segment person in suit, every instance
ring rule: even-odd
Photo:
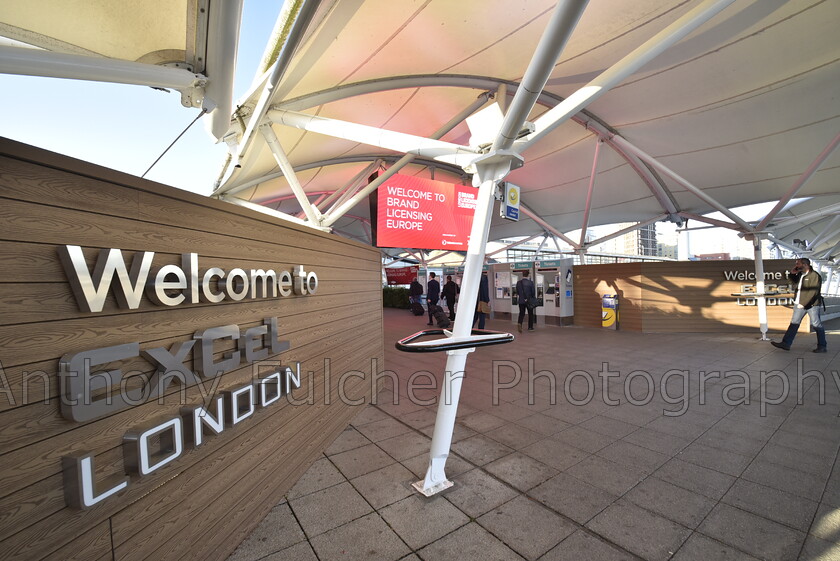
[[[473,327],[478,321],[478,329],[485,329],[485,320],[487,316],[487,312],[481,310],[484,309],[489,309],[490,296],[489,291],[489,284],[487,271],[482,271],[477,299],[476,308],[473,320]],[[483,303],[486,306],[482,306]]]
[[[429,321],[427,325],[434,325],[434,319],[433,312],[440,299],[440,284],[438,280],[436,280],[436,274],[432,271],[429,275],[430,279],[427,284],[427,297]]]
[[[524,270],[523,277],[516,284],[516,290],[518,297],[519,312],[518,321],[518,331],[521,333],[523,329],[522,326],[524,316],[527,310],[528,318],[528,331],[534,330],[534,310],[528,304],[532,298],[536,298],[535,286],[533,282],[529,277],[529,272]]]
[[[451,275],[447,275],[447,281],[444,285],[442,291],[442,296],[446,303],[449,313],[449,320],[455,320],[455,304],[457,296],[460,290],[457,284],[452,279]]]

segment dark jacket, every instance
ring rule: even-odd
[[[516,284],[516,290],[517,292],[519,305],[526,305],[529,299],[535,297],[535,284],[528,278],[521,278]]]
[[[488,274],[482,274],[480,280],[478,295],[478,301],[486,302],[490,303],[490,301]]]
[[[427,298],[428,302],[435,304],[439,301],[440,297],[440,283],[435,279],[433,279],[428,282],[427,289]]]
[[[453,281],[449,281],[444,284],[442,292],[442,296],[449,302],[454,302],[459,291],[457,284]]]
[[[799,302],[806,310],[820,303],[822,278],[816,271],[812,270],[805,274],[799,294]],[[800,277],[802,277],[802,273],[792,273],[788,272],[788,277],[794,288],[795,291],[799,285]]]
[[[422,285],[416,280],[415,280],[410,283],[409,294],[411,296],[421,296],[424,292]]]

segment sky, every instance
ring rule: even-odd
[[[178,91],[164,92],[140,86],[0,74],[0,106],[4,109],[0,129],[1,136],[135,175],[141,176],[198,114],[200,109],[182,107]],[[220,172],[227,150],[225,144],[216,144],[201,118],[151,170],[146,178],[208,196]],[[244,94],[252,82],[260,59],[282,6],[277,0],[244,0],[234,92],[234,100]]]

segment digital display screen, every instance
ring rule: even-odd
[[[377,208],[377,247],[432,249],[458,251],[466,251],[476,205],[478,190],[474,187],[396,174],[378,187]]]

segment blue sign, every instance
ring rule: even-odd
[[[519,207],[514,207],[507,205],[505,208],[505,218],[513,220],[519,220]]]

